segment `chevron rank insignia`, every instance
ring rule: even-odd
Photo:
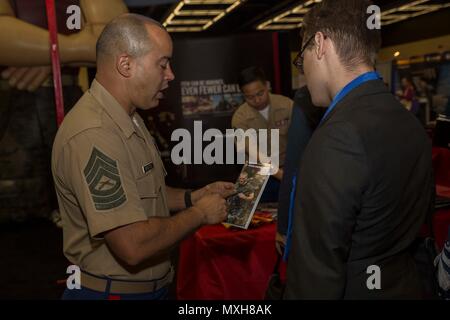
[[[87,165],[84,170],[84,173],[96,210],[103,211],[115,208],[127,201],[126,196],[122,186],[120,175],[118,169],[117,162],[109,157],[98,149],[94,147]]]

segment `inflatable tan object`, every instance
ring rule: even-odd
[[[9,79],[10,85],[19,88],[35,89],[40,83],[46,79],[51,70],[50,66],[51,62],[50,53],[49,34],[47,30],[21,20],[16,17],[8,0],[0,0],[0,65],[9,66],[2,74],[3,78]],[[81,31],[71,35],[58,34],[60,60],[63,65],[72,65],[76,66],[91,65],[95,64],[95,47],[96,41],[104,26],[115,17],[129,11],[122,0],[80,0],[80,6],[84,19]]]

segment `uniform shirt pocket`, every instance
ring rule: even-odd
[[[157,208],[157,202],[161,200],[160,198],[161,196],[160,192],[161,186],[152,170],[151,172],[144,173],[136,178],[136,183],[139,196],[141,200],[141,203],[147,216],[149,217],[158,215]]]
[[[142,174],[136,178],[136,183],[139,195],[141,199],[146,198],[154,198],[158,196],[159,191],[161,187],[157,180],[152,171],[150,171]]]

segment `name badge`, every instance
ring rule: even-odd
[[[147,164],[142,167],[144,174],[148,172],[152,169],[153,169],[154,166],[152,162],[151,162]]]

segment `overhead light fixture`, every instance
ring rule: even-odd
[[[397,50],[394,54],[394,57],[398,57],[400,54],[399,50],[398,52]]]
[[[164,21],[163,25],[168,32],[197,32],[205,30],[236,8],[242,3],[247,0],[181,0],[178,4]]]
[[[323,0],[309,0],[288,10],[283,12],[272,18],[265,21],[257,26],[256,29],[261,30],[270,30],[293,29],[300,28],[302,24],[304,15],[309,11],[311,7],[317,3],[321,2]]]
[[[450,7],[450,3],[438,4],[425,4],[433,0],[419,0],[382,12],[381,18],[382,25],[388,25],[425,14],[446,8]]]
[[[381,12],[381,20],[382,26],[384,26],[401,21],[439,10],[450,7],[450,3],[438,4],[430,4],[431,0],[418,0]],[[259,24],[255,29],[262,30],[273,30],[294,29],[302,27],[303,18],[313,5],[322,1],[323,0],[309,0],[307,1],[303,1],[303,3],[285,11]]]

